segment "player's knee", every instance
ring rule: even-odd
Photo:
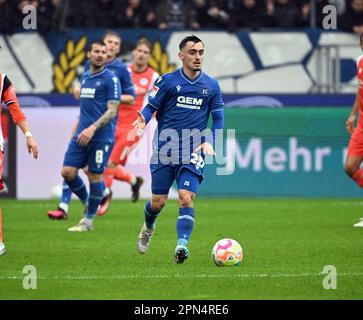
[[[88,171],[88,172],[87,176],[91,184],[92,183],[97,183],[102,182],[103,178],[102,174],[100,174],[92,173]]]
[[[111,160],[109,160],[108,164],[108,168],[116,168],[118,164],[118,163],[115,162]]]
[[[186,192],[179,192],[179,206],[182,207],[191,207],[193,206],[193,202],[195,197],[195,194],[194,193],[185,191]]]
[[[158,212],[162,210],[165,207],[166,203],[166,199],[162,198],[153,198],[151,202],[151,207],[153,211]]]
[[[356,166],[351,164],[351,163],[348,162],[344,164],[344,170],[349,176],[353,176],[354,174],[358,169]]]
[[[68,181],[74,179],[76,175],[76,171],[73,170],[73,169],[66,167],[65,166],[62,170],[61,174],[64,179]]]

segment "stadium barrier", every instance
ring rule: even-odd
[[[258,109],[226,109],[226,119],[225,128],[235,129],[235,133],[224,139],[224,164],[207,166],[206,171],[207,182],[200,187],[200,195],[211,196],[261,196],[314,197],[359,197],[363,195],[363,191],[345,174],[343,167],[350,135],[345,130],[345,122],[350,110],[346,108],[303,108]]]
[[[343,171],[343,167],[349,136],[345,128],[345,121],[349,113],[347,106],[331,108],[319,107],[271,108],[225,108],[225,134],[228,130],[229,135],[223,134],[223,152],[220,152],[216,163],[206,165],[205,170],[206,181],[201,184],[199,195],[206,196],[268,197],[275,196],[298,197],[360,197],[363,191],[352,182]],[[17,161],[16,166],[17,195],[18,199],[48,198],[57,196],[61,189],[61,178],[60,174],[64,153],[70,138],[71,127],[79,111],[78,107],[29,108],[25,110],[31,123],[33,133],[37,138],[40,148],[40,158],[36,161],[30,158],[23,143],[24,138],[18,129],[17,135],[16,154]],[[145,177],[146,181],[141,191],[141,198],[150,197],[150,174],[148,164],[138,163],[140,153],[150,155],[152,134],[145,134],[145,139],[134,151],[127,165],[130,170]],[[115,198],[129,198],[130,190],[127,184],[114,182]],[[177,193],[174,187],[170,198],[175,198]]]

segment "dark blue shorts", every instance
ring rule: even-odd
[[[175,179],[179,190],[182,189],[190,191],[196,194],[200,185],[204,178],[203,175],[203,171],[199,169],[197,171],[194,165],[190,164],[181,164],[177,165],[169,164],[170,165],[157,166],[152,167],[151,173],[152,177],[152,194],[163,195],[168,194],[171,187]]]
[[[113,142],[99,141],[90,141],[88,145],[84,147],[76,143],[76,139],[73,137],[68,146],[64,159],[63,166],[68,166],[78,168],[83,168],[88,165],[88,171],[92,173],[98,174],[102,174],[104,170],[107,166],[109,157],[111,153],[113,146]]]

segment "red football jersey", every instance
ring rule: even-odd
[[[362,55],[357,58],[357,69],[358,87],[359,104],[360,104],[359,110],[360,116],[359,115],[358,125],[362,127],[363,129],[363,55]]]
[[[131,73],[132,78],[135,89],[136,97],[134,105],[121,104],[119,107],[117,123],[117,129],[124,127],[128,127],[136,120],[137,116],[137,111],[141,111],[143,107],[147,104],[149,91],[152,89],[154,83],[159,76],[150,66],[143,72],[139,73],[135,71],[132,64],[129,66]]]
[[[5,103],[9,110],[13,121],[17,124],[22,121],[26,119],[26,118],[20,107],[12,84],[6,75],[0,72],[0,122],[1,124],[1,119],[2,103]],[[0,125],[0,150],[3,150],[4,146],[4,141],[2,131]]]

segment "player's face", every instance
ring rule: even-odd
[[[188,69],[195,72],[196,71],[200,71],[201,69],[204,57],[204,46],[202,42],[194,43],[190,41],[189,41],[179,54],[179,57],[183,63],[183,66]]]
[[[107,35],[104,39],[104,41],[107,47],[108,52],[107,55],[110,60],[114,59],[120,51],[121,43],[121,41],[119,37],[112,35]]]
[[[150,59],[150,56],[151,54],[149,49],[147,45],[142,44],[138,46],[137,47],[133,52],[133,59],[135,64],[139,66],[144,66],[148,64]]]
[[[91,51],[90,50],[87,54],[88,59],[89,59],[91,64],[98,68],[102,67],[105,63],[107,58],[107,50],[106,46],[104,46],[97,44],[93,44]]]

